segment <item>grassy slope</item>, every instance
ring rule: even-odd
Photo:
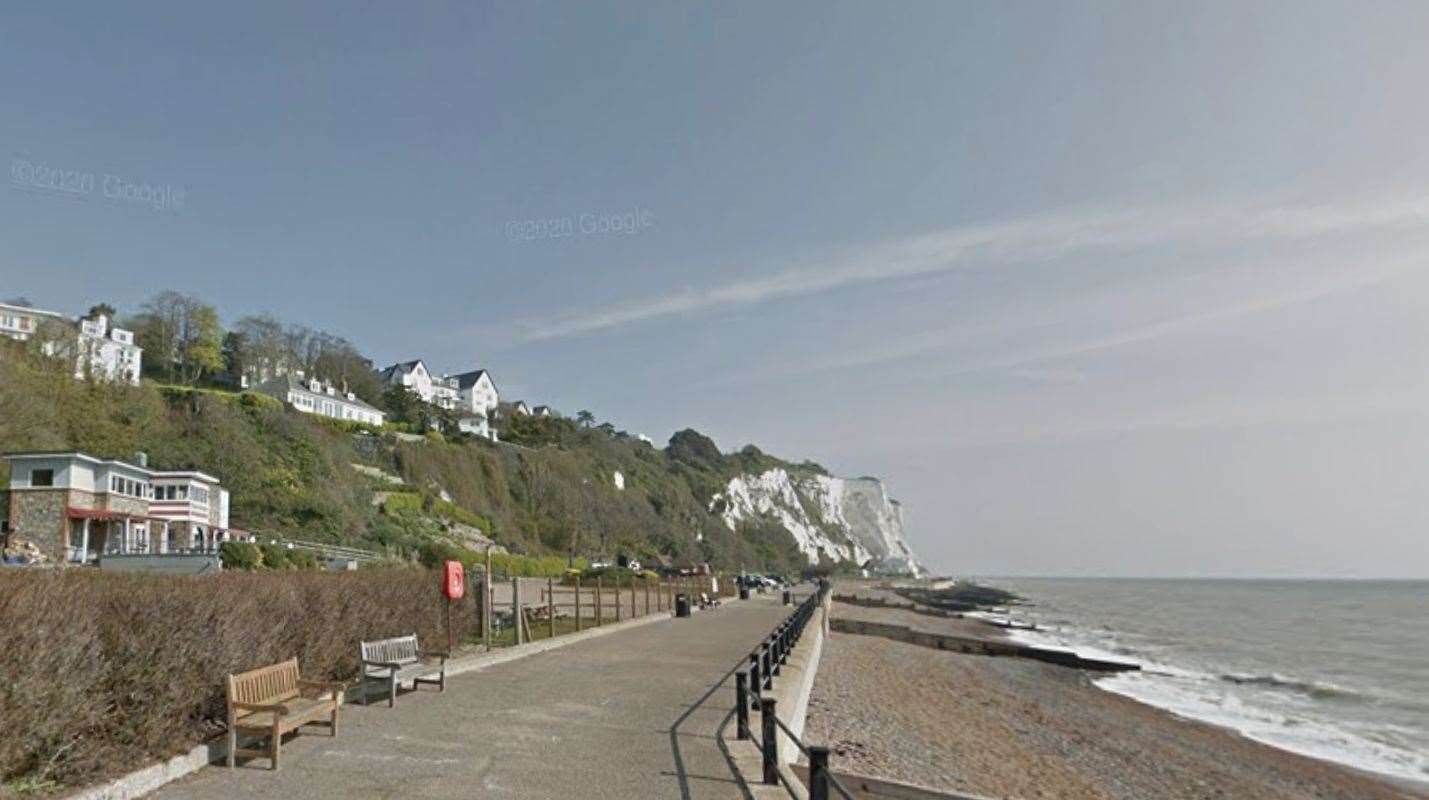
[[[817,472],[817,465],[790,465],[752,449],[726,456],[699,434],[684,433],[666,450],[559,419],[521,419],[502,433],[511,444],[496,445],[483,441],[405,443],[389,437],[364,437],[282,407],[266,397],[76,382],[50,363],[30,359],[9,342],[0,342],[0,450],[71,449],[125,459],[142,449],[159,468],[198,468],[218,476],[232,493],[231,524],[242,529],[383,549],[398,557],[413,554],[424,540],[441,535],[440,516],[474,522],[515,553],[564,554],[573,545],[578,555],[659,554],[710,561],[722,568],[795,568],[802,565],[790,536],[778,526],[755,525],[735,535],[706,510],[706,502],[733,474],[775,466]],[[349,468],[351,463],[369,464],[402,476],[421,497],[423,511],[386,514],[372,505],[372,491],[389,489]],[[444,510],[434,496],[445,489],[457,508]],[[626,490],[615,489],[614,472],[623,473]]]

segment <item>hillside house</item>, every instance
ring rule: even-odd
[[[480,369],[455,375],[434,376],[421,359],[392,365],[378,373],[385,383],[404,387],[426,402],[441,409],[456,412],[459,430],[495,441],[495,434],[489,423],[499,405],[499,394],[489,373]]]
[[[0,493],[6,542],[11,536],[31,542],[54,561],[84,564],[102,559],[105,555],[211,553],[229,537],[229,495],[216,477],[199,471],[161,471],[149,469],[142,453],[134,463],[102,459],[79,452],[37,452],[0,455],[11,466],[8,489]]]
[[[315,414],[329,418],[381,426],[385,419],[385,413],[356,397],[353,393],[340,391],[333,385],[314,378],[304,381],[290,374],[277,377],[258,385],[253,390],[275,398],[301,412]]]
[[[560,415],[553,409],[546,405],[538,405],[531,410],[532,415],[539,418],[548,418]]]
[[[479,414],[489,417],[499,404],[499,393],[487,370],[479,369],[469,372],[448,377],[453,381],[457,391],[457,409],[465,413]]]
[[[524,400],[517,400],[512,402],[502,402],[498,403],[496,415],[498,417],[507,416],[505,417],[526,416],[531,415],[531,409]]]
[[[33,338],[47,322],[56,325],[74,347],[76,379],[95,378],[139,385],[143,349],[134,342],[134,334],[130,331],[113,326],[109,318],[102,314],[86,319],[68,316],[58,312],[0,303],[0,334],[19,341],[27,341]],[[46,342],[46,355],[56,356],[63,345],[59,342]]]
[[[382,370],[379,374],[383,381],[389,385],[402,386],[415,394],[425,402],[432,403],[434,394],[433,383],[433,377],[422,361],[418,360],[399,363]]]

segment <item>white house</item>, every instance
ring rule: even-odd
[[[552,408],[546,405],[538,405],[531,410],[532,415],[539,418],[548,418],[554,416],[559,416]]]
[[[134,343],[134,334],[127,330],[111,326],[109,318],[102,314],[90,319],[71,317],[58,312],[0,303],[0,334],[19,341],[27,341],[37,333],[41,325],[48,321],[60,324],[73,336],[76,347],[75,378],[93,377],[139,385],[143,349]],[[60,345],[48,343],[48,354],[53,356]]]
[[[510,417],[521,416],[529,416],[532,410],[524,400],[517,400],[512,402],[502,402],[498,404],[497,416],[506,416]]]
[[[304,413],[310,413],[335,419],[382,426],[386,413],[366,403],[350,392],[342,392],[332,385],[315,378],[302,381],[292,374],[279,376],[259,385],[253,390],[273,397]]]
[[[378,374],[389,385],[401,386],[412,392],[425,402],[442,409],[456,412],[460,431],[495,440],[495,434],[489,423],[499,403],[499,393],[489,373],[480,369],[455,375],[434,376],[421,359],[391,365]]]
[[[395,364],[383,370],[379,374],[383,381],[391,385],[402,386],[413,392],[425,402],[431,403],[434,395],[433,382],[433,377],[422,361],[417,360]]]
[[[5,533],[32,542],[53,559],[85,564],[106,554],[156,554],[190,552],[210,553],[229,538],[229,495],[215,476],[196,471],[158,471],[149,469],[142,453],[134,463],[102,459],[78,452],[38,452],[6,454],[10,467],[10,483],[3,496]]]
[[[86,372],[91,376],[138,385],[140,381],[142,349],[135,344],[133,332],[110,325],[110,321],[106,315],[100,314],[93,318],[79,320],[77,377],[83,377]]]
[[[464,414],[458,418],[458,427],[461,432],[495,441],[497,441],[496,431],[490,427],[489,420],[485,414]]]
[[[454,381],[457,391],[457,407],[460,411],[481,414],[490,418],[499,403],[499,393],[487,370],[480,369],[448,377],[448,381]]]

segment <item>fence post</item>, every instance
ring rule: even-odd
[[[651,613],[650,604],[650,585],[648,579],[643,579],[644,587],[644,611],[647,616]]]
[[[636,592],[635,577],[632,575],[629,581],[630,591],[630,616],[632,619],[638,616]]]
[[[619,576],[617,575],[614,580],[615,600],[614,604],[615,610],[615,618],[618,623],[622,617],[622,597]]]
[[[595,595],[595,623],[598,627],[602,624],[603,610],[603,590],[603,577],[598,577]]]
[[[763,774],[763,784],[778,785],[778,731],[775,718],[776,710],[776,700],[771,697],[762,697],[760,703],[762,734]]]
[[[810,773],[809,800],[829,800],[829,772],[828,768],[829,752],[829,747],[809,745]]]
[[[485,552],[485,567],[486,571],[482,583],[482,631],[483,645],[489,650],[491,646],[490,640],[492,603],[494,596],[491,548],[488,546]]]
[[[580,632],[582,629],[581,584],[579,574],[575,578],[575,599],[574,603],[575,607],[576,631]]]
[[[523,622],[521,610],[519,578],[514,576],[512,579],[513,599],[512,603],[514,630],[514,643],[519,646],[522,642],[522,636]]]
[[[555,638],[556,634],[556,622],[554,594],[554,579],[548,576],[548,612],[549,634],[550,638]]]
[[[770,658],[772,675],[777,676],[781,674],[781,670],[783,649],[783,628],[781,624],[780,629],[776,631],[772,639]]]
[[[746,740],[750,739],[749,724],[749,697],[748,684],[749,676],[746,671],[741,670],[736,673],[736,701],[737,739]]]

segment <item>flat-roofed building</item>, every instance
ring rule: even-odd
[[[159,471],[149,469],[142,456],[134,463],[73,452],[11,453],[2,457],[10,464],[10,483],[4,495],[4,535],[32,542],[53,561],[87,564],[109,554],[212,553],[229,537],[229,495],[215,476],[196,471]]]

